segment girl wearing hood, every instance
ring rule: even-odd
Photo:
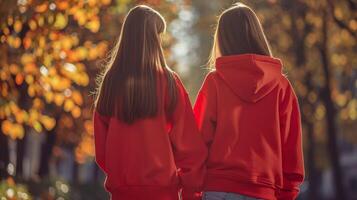
[[[299,185],[303,182],[304,174],[301,134],[301,127],[298,100],[291,85],[288,80],[282,73],[282,62],[273,56],[259,20],[253,10],[244,4],[239,3],[226,10],[220,15],[215,35],[210,63],[215,69],[208,74],[199,92],[194,108],[197,123],[200,131],[209,150],[209,155],[206,162],[207,172],[205,179],[203,198],[207,200],[260,199],[295,199],[299,192]]]

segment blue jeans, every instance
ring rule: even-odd
[[[203,193],[203,200],[259,200],[256,198],[250,197],[242,195],[236,193],[218,192],[212,191],[208,191]]]

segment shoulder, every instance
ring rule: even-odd
[[[216,82],[218,74],[217,74],[216,70],[213,70],[209,72],[205,77],[203,83],[201,87],[200,92],[207,93],[209,91],[215,90],[216,88]]]
[[[205,80],[210,81],[215,81],[215,79],[216,79],[218,75],[216,70],[212,70],[208,72],[206,76]]]
[[[289,80],[288,75],[284,74],[283,73],[280,77],[279,82],[280,80],[280,84],[282,88],[286,88],[291,87],[291,84]]]
[[[176,72],[172,71],[171,72],[174,78],[176,83],[181,84],[182,84],[182,81],[180,77]]]
[[[108,122],[110,120],[111,116],[109,116],[102,114],[96,109],[95,109],[93,113],[93,120],[96,121]]]
[[[172,74],[177,87],[181,94],[185,94],[187,95],[188,93],[183,83],[183,82],[180,77],[177,73],[171,70],[171,72]]]
[[[297,99],[297,96],[294,90],[294,88],[287,75],[282,75],[280,79],[280,97],[281,101],[285,101],[290,99]]]

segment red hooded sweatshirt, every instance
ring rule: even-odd
[[[178,103],[171,119],[167,118],[163,113],[154,118],[142,119],[129,125],[113,117],[103,116],[96,112],[94,114],[94,128],[96,161],[107,176],[105,184],[106,189],[111,193],[113,200],[177,200],[179,188],[183,188],[183,196],[184,200],[197,199],[196,191],[201,191],[204,175],[204,163],[207,156],[207,150],[198,131],[195,121],[191,105],[186,91],[178,77],[176,75],[176,79],[178,90]],[[167,97],[167,93],[164,89],[159,96],[159,101],[164,102]],[[164,110],[165,103],[159,105],[159,110]]]
[[[298,102],[291,85],[282,72],[282,65],[280,60],[265,56],[249,54],[219,57],[216,61],[216,70],[208,74],[198,95],[194,110],[199,129],[204,138],[206,144],[209,148],[209,154],[207,162],[207,172],[204,185],[204,191],[214,191],[231,192],[263,199],[295,199],[299,191],[299,186],[303,180],[304,174],[301,135],[301,126]]]

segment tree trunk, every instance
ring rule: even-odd
[[[318,199],[318,192],[317,194],[318,188],[318,172],[316,168],[315,159],[315,139],[313,133],[313,124],[310,122],[305,122],[306,126],[307,130],[306,129],[308,141],[307,142],[308,146],[307,155],[307,166],[309,174],[308,178],[309,182],[308,199],[310,200],[314,200]]]
[[[55,135],[55,129],[51,130],[53,131],[48,131],[46,134],[46,139],[43,145],[42,144],[41,157],[39,172],[39,175],[43,178],[49,175],[49,163],[51,156],[53,147],[55,143],[56,136]]]
[[[8,139],[0,129],[0,178],[3,178],[8,176],[9,175],[7,171],[7,167],[9,163],[9,154]],[[0,126],[2,123],[2,121],[0,121]]]
[[[23,162],[25,146],[25,138],[27,137],[26,134],[25,134],[23,139],[19,140],[16,141],[16,176],[22,178],[23,172]],[[26,131],[26,128],[25,129]]]
[[[300,3],[295,2],[294,5],[286,4],[291,12],[290,13],[292,23],[291,30],[292,39],[295,41],[293,46],[295,57],[295,63],[296,67],[301,68],[305,67],[306,63],[306,56],[305,41],[306,37],[310,32],[311,28],[305,23],[305,26],[302,32],[298,32],[297,24],[295,19],[299,18],[305,20],[306,8],[298,4]],[[302,122],[306,125],[307,141],[307,167],[309,184],[308,193],[308,199],[314,200],[318,199],[318,171],[316,167],[315,158],[315,154],[316,150],[315,146],[314,127],[311,116],[307,116],[303,111],[302,116]],[[312,81],[312,74],[309,70],[304,77],[303,82],[307,87],[308,92],[315,90]],[[309,107],[312,113],[315,106],[313,101],[310,103],[307,96],[301,97],[303,104]]]
[[[331,82],[329,62],[328,43],[328,23],[329,17],[328,13],[325,9],[323,12],[322,41],[321,45],[319,49],[322,62],[323,72],[325,80],[325,84],[322,91],[321,97],[326,109],[326,116],[328,143],[328,149],[330,157],[332,167],[335,186],[335,191],[336,199],[342,200],[346,199],[346,197],[344,189],[343,174],[341,169],[339,151],[337,140],[336,114],[335,106],[332,99],[331,94]]]

